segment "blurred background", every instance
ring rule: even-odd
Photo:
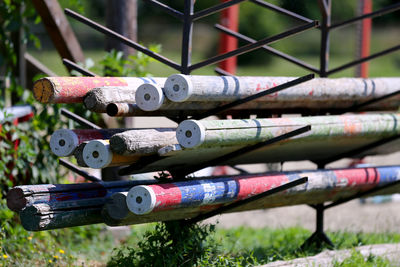
[[[143,45],[157,44],[161,45],[161,53],[176,62],[180,62],[182,24],[179,20],[152,6],[142,1],[137,1],[137,40]],[[239,32],[257,40],[274,35],[295,26],[298,22],[279,13],[262,8],[250,2],[244,2],[240,4]],[[269,54],[261,50],[257,50],[238,57],[238,75],[252,75],[293,76],[304,75],[305,70]],[[219,32],[212,26],[220,20],[220,12],[194,22],[193,37],[192,64],[209,57],[218,54]],[[273,43],[272,47],[306,61],[315,66],[319,66],[320,30],[312,29],[295,36]],[[329,67],[333,68],[356,59],[357,49],[357,22],[348,26],[335,29],[331,33],[331,55]],[[400,35],[400,17],[397,11],[372,19],[371,54],[380,51],[398,44]],[[68,75],[43,26],[41,23],[33,25],[33,33],[39,37],[42,45],[39,50],[30,45],[27,50],[58,75]],[[74,20],[69,19],[73,29],[84,51],[86,58],[91,58],[95,64],[104,56],[105,36],[86,26]],[[73,1],[61,0],[60,4],[65,8],[70,8],[101,24],[106,26],[106,18],[107,2],[90,0],[82,1],[77,0]],[[400,65],[400,53],[398,52],[372,60],[370,66],[370,77],[398,76]],[[317,1],[273,0],[269,2],[312,19],[321,20],[320,13]],[[332,23],[345,20],[357,15],[358,1],[337,0],[332,2]],[[154,76],[166,76],[176,71],[157,62],[151,62],[148,72]],[[195,12],[219,3],[214,0],[202,0],[195,3]],[[394,0],[379,0],[373,2],[373,11],[398,2]],[[332,77],[348,77],[354,76],[354,67],[334,74]],[[183,10],[183,1],[175,1],[169,0],[163,2],[181,11]],[[193,74],[209,74],[214,75],[213,66],[209,66],[193,72]]]

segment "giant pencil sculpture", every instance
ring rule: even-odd
[[[302,177],[308,177],[308,182],[303,185],[299,185],[290,189],[245,205],[234,210],[237,211],[303,204],[315,204],[338,200],[373,188],[382,186],[400,180],[400,166],[395,166],[382,167],[339,169],[289,172],[226,177],[220,178],[195,180],[165,184],[149,185],[139,185],[130,189],[126,199],[129,210],[138,215],[147,214],[154,214],[182,209],[186,212],[195,212],[199,214],[207,210],[214,209],[222,205],[245,199]],[[400,191],[400,185],[382,190],[374,194],[387,194]],[[157,220],[163,220],[162,216]]]
[[[128,77],[46,77],[48,78],[43,78],[35,82],[33,89],[34,96],[36,100],[42,103],[82,103],[84,96],[90,91],[95,88],[107,86],[108,87],[125,87],[130,90],[136,90],[138,86],[144,83],[164,84],[166,78],[152,78],[144,77],[146,78]]]
[[[344,106],[377,97],[383,96],[400,90],[400,78],[376,78],[372,79],[352,78],[341,78],[335,79],[321,78],[317,78],[276,93],[274,95],[261,98],[254,101],[265,101],[271,104],[287,101],[292,102],[296,105],[305,105],[310,104],[320,108],[322,103],[325,105]],[[253,95],[263,90],[266,90],[294,79],[293,77],[247,77],[225,76],[192,76],[176,74],[169,77],[166,81],[164,87],[164,91],[167,98],[174,102],[193,101],[232,101]],[[399,95],[392,104],[398,103],[391,107],[398,108],[400,97]]]

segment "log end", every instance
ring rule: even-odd
[[[129,140],[124,133],[120,133],[122,134],[117,134],[113,135],[110,139],[110,146],[113,152],[117,153],[118,154],[123,155],[127,150],[128,149],[127,142],[129,142]]]
[[[135,214],[140,215],[146,214],[151,212],[154,208],[156,203],[156,196],[152,188],[148,186],[144,186],[140,185],[141,186],[136,186],[130,189],[126,198],[126,202],[129,210]]]
[[[92,140],[85,146],[82,153],[84,162],[90,167],[93,168],[98,169],[107,167],[112,161],[113,155],[110,148],[108,141],[102,140]]]
[[[164,86],[164,90],[166,97],[170,100],[174,102],[181,102],[185,101],[189,98],[192,93],[193,89],[193,85],[190,79],[190,76],[188,76],[180,74],[176,74],[169,76],[166,81]]]
[[[69,129],[60,129],[55,131],[52,135],[50,139],[50,147],[52,152],[56,155],[60,157],[66,157],[72,155],[75,150],[79,144],[79,142],[77,134],[73,131]]]
[[[159,86],[152,84],[143,84],[138,87],[136,92],[135,95],[135,99],[137,106],[141,109],[145,111],[153,111],[157,110],[161,107],[164,102],[164,95],[163,90]]]
[[[25,208],[27,204],[27,201],[25,197],[24,191],[20,188],[16,187],[17,188],[12,188],[7,194],[7,198],[6,196],[7,202],[7,207],[11,210],[17,212],[18,212]]]
[[[33,86],[33,94],[36,100],[42,103],[49,103],[53,100],[56,88],[56,85],[48,78],[43,78],[36,81]]]
[[[129,214],[130,212],[127,206],[126,199],[128,192],[117,192],[119,193],[114,193],[111,197],[111,202],[106,204],[105,207],[104,212],[106,212],[110,218],[117,220],[122,220],[126,218]]]
[[[179,125],[176,131],[176,137],[180,145],[186,148],[192,148],[197,146],[204,142],[205,138],[205,129],[203,125],[199,122],[195,120],[186,120],[179,124]]]
[[[42,213],[47,213],[50,209],[48,205],[42,204],[38,204],[40,205],[35,205],[29,206],[24,209],[20,212],[20,217],[21,223],[25,230],[30,231],[35,231],[46,230],[46,226],[48,225],[50,221],[49,216],[42,218]]]

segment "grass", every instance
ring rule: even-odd
[[[315,255],[321,251],[312,247],[303,251],[299,249],[303,242],[311,235],[310,231],[300,227],[295,227],[283,229],[273,229],[265,228],[257,229],[245,227],[228,229],[221,229],[217,228],[214,234],[210,232],[210,238],[204,241],[204,249],[208,249],[207,260],[211,265],[217,265],[221,260],[231,266],[241,266],[265,264],[271,262],[279,260],[290,260],[295,258]],[[351,249],[358,246],[374,244],[389,243],[396,243],[400,242],[400,234],[396,233],[385,233],[381,234],[367,233],[333,232],[327,232],[328,235],[336,246],[335,249]],[[137,266],[137,256],[132,258],[133,254],[127,253],[126,249],[129,248],[137,253],[142,250],[146,243],[145,239],[150,237],[152,241],[157,240],[159,234],[165,235],[165,233],[155,232],[148,228],[152,234],[142,235],[136,231],[131,234],[124,243],[123,247],[114,250],[112,261],[109,261],[109,266],[118,266],[116,258],[121,260],[125,263],[130,262],[133,266]],[[349,261],[353,259],[357,262],[361,260],[356,258],[359,256],[353,253]],[[341,265],[336,266],[357,266],[355,265],[345,265],[346,261]],[[162,257],[156,253],[151,257]],[[374,260],[378,260],[380,258],[375,256]],[[373,260],[371,257],[367,262]],[[154,248],[150,251],[157,251]],[[176,248],[178,254],[180,250]],[[335,264],[342,264],[338,262]]]

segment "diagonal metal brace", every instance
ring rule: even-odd
[[[67,68],[72,69],[76,71],[77,71],[83,75],[92,77],[96,77],[97,75],[84,68],[73,62],[63,57],[62,62]]]
[[[305,126],[270,139],[262,142],[257,143],[253,145],[244,147],[235,151],[203,163],[198,165],[181,167],[176,168],[172,168],[168,170],[171,174],[174,179],[184,179],[185,176],[189,174],[199,170],[210,166],[214,166],[219,165],[224,162],[228,160],[242,155],[263,147],[269,145],[285,140],[290,138],[304,133],[311,130],[311,125]]]
[[[242,99],[237,100],[228,104],[218,107],[215,108],[200,114],[193,116],[192,119],[199,120],[200,120],[209,116],[215,115],[219,113],[230,109],[237,106],[254,100],[264,96],[272,94],[299,84],[310,80],[314,78],[316,76],[313,74],[309,74],[293,80],[283,84],[279,85],[267,90],[258,93]]]
[[[193,224],[209,218],[219,214],[227,212],[239,207],[261,199],[278,193],[294,187],[305,183],[308,181],[308,177],[303,177],[274,188],[246,199],[241,200],[225,206],[223,206],[212,211],[202,214],[190,219],[184,220],[183,221],[184,224]]]
[[[320,161],[312,161],[316,164],[322,168],[326,165],[332,162],[339,160],[339,159],[352,157],[362,153],[366,151],[396,140],[400,138],[400,135],[396,135],[383,139],[382,139],[372,143],[353,150],[346,152],[340,154]]]
[[[129,46],[163,63],[168,66],[177,70],[181,70],[181,66],[173,61],[155,52],[154,52],[147,48],[127,38],[122,35],[115,32],[79,14],[69,9],[65,9],[65,14],[71,17],[104,34],[118,40],[124,44]]]
[[[99,126],[91,122],[76,114],[64,108],[61,108],[60,111],[61,115],[63,115],[68,118],[74,121],[84,127],[91,129],[102,129]]]
[[[63,159],[59,159],[59,163],[63,166],[74,172],[79,175],[90,181],[94,182],[98,182],[103,181],[97,177],[93,176],[89,174],[85,171],[71,163]]]

